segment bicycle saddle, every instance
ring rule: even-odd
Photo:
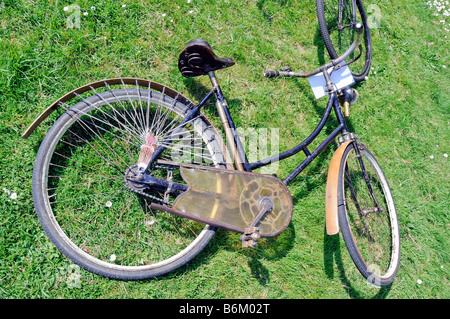
[[[193,39],[187,43],[178,60],[178,67],[183,76],[188,78],[208,74],[208,72],[230,67],[236,63],[230,58],[218,58],[214,53],[210,45],[207,41],[200,39]]]

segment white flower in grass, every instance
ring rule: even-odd
[[[66,12],[69,10],[69,6],[68,8],[67,6],[62,9]]]
[[[116,259],[116,255],[115,254],[111,254],[109,260],[111,261],[115,261]]]
[[[446,159],[448,156],[448,154],[445,153],[444,156]]]
[[[418,279],[417,282],[417,284],[420,284],[418,285],[422,284],[422,280],[420,279]]]
[[[122,8],[125,8],[126,6],[126,4],[122,4]]]
[[[88,12],[84,12],[83,15],[86,16],[88,15]]]
[[[15,193],[11,193],[10,198],[12,199],[16,199],[17,198],[17,194],[14,192]]]
[[[112,202],[111,201],[107,201],[105,205],[105,206],[109,208],[110,207],[112,206]]]
[[[95,6],[91,6],[91,10],[95,10],[96,9]]]
[[[430,157],[429,155],[430,159],[434,159],[434,155],[430,155]]]
[[[151,218],[146,220],[145,221],[145,225],[149,227],[150,227],[157,221],[153,218]]]

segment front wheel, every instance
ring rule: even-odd
[[[346,245],[353,261],[361,274],[371,283],[377,286],[386,286],[392,283],[398,270],[400,254],[400,238],[397,214],[390,188],[382,169],[372,153],[363,145],[352,142],[345,150],[341,162],[339,175],[338,204],[339,225]]]
[[[335,59],[342,55],[350,46],[355,39],[357,34],[355,27],[356,22],[361,22],[363,25],[363,34],[361,38],[361,52],[358,49],[353,51],[346,62],[353,60],[361,53],[360,57],[349,66],[355,80],[357,82],[363,81],[368,74],[370,70],[372,55],[372,47],[370,31],[365,10],[361,0],[317,0],[316,2],[318,23],[325,46],[331,58]]]

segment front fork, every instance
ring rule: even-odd
[[[345,166],[345,177],[348,183],[352,198],[357,209],[359,214],[364,217],[371,213],[379,213],[382,211],[380,207],[377,199],[375,195],[366,169],[363,161],[361,152],[360,147],[364,147],[356,141],[360,138],[356,134],[352,133],[348,133],[339,139],[342,145],[345,140],[352,139],[352,143],[355,150],[356,156],[360,165],[362,174],[366,184],[369,191],[370,196],[374,202],[375,208],[370,210],[366,210],[361,207],[358,200],[356,195],[355,188],[351,180],[349,169],[347,163]]]
[[[370,196],[373,200],[375,207],[374,209],[369,211],[362,209],[357,199],[354,187],[351,181],[348,170],[347,164],[345,168],[346,179],[347,179],[353,200],[358,211],[361,216],[365,216],[373,212],[377,213],[382,212],[370,182],[368,174],[362,158],[360,147],[359,145],[363,145],[362,142],[358,143],[359,138],[356,134],[349,132],[344,128],[342,135],[339,139],[339,143],[342,144],[347,141],[351,140],[360,165],[362,174],[370,194]],[[344,110],[344,114],[340,108],[336,107],[337,118],[343,123],[343,116],[347,118],[350,116],[349,106],[355,103],[358,98],[358,94],[356,90],[351,89],[350,87],[345,87],[342,91],[340,95],[336,97]]]

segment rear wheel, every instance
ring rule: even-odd
[[[355,27],[356,22],[361,22],[363,25],[363,34],[361,38],[361,46],[362,50],[354,50],[345,62],[349,62],[361,55],[357,60],[349,66],[350,69],[356,82],[363,81],[368,74],[370,69],[372,54],[372,46],[370,32],[364,7],[361,0],[317,0],[316,3],[319,26],[324,43],[331,58],[334,59],[342,55],[348,49],[355,39],[357,34]]]
[[[159,159],[224,167],[226,158],[220,139],[215,130],[202,114],[194,118],[167,143],[168,138],[190,110],[188,106],[161,93],[142,89],[127,88],[106,91],[84,99],[69,109],[59,118],[48,132],[39,149],[33,174],[33,197],[40,221],[47,234],[60,251],[77,264],[92,272],[108,277],[127,280],[136,280],[162,275],[183,265],[199,253],[215,234],[216,228],[150,208],[151,202],[170,206],[176,196],[165,190],[143,188],[128,182],[129,175],[135,173],[139,163],[147,161],[156,148],[162,145],[166,148]],[[180,183],[184,183],[178,171],[164,164],[156,163],[151,169],[151,174],[157,178]]]
[[[397,214],[390,188],[383,172],[375,157],[363,145],[359,145],[355,148],[356,143],[352,143],[347,147],[342,158],[339,175],[338,206],[339,224],[343,238],[351,257],[359,271],[370,283],[379,286],[389,285],[394,279],[398,270],[400,254],[400,238]]]

